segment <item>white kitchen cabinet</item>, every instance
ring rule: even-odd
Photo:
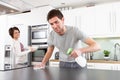
[[[95,69],[108,70],[120,70],[120,64],[110,63],[87,63],[87,68],[90,69]]]
[[[113,12],[114,24],[114,32],[115,36],[116,36],[120,37],[120,5],[116,6],[115,9],[111,12]]]
[[[93,63],[87,63],[87,68],[90,69],[95,69],[95,64]]]
[[[120,64],[117,64],[117,70],[120,70]]]
[[[64,10],[66,11],[62,11],[64,18],[64,24],[67,25],[72,26],[76,26],[76,19],[74,10]]]
[[[95,8],[91,7],[89,8],[82,8],[80,12],[76,13],[79,14],[77,16],[77,20],[80,20],[78,21],[80,22],[77,21],[77,27],[78,27],[84,32],[88,35],[91,36],[95,35],[94,31],[95,33],[95,22],[94,9]],[[79,19],[78,19],[78,18],[79,18]]]
[[[73,10],[74,14],[76,18],[75,17],[75,22],[74,22],[77,27],[78,27],[84,32],[88,35],[92,37],[104,37],[108,36],[112,34],[113,30],[111,26],[111,11],[110,7],[103,5],[105,6],[100,6],[86,7],[80,8]]]
[[[92,17],[91,21],[89,20],[91,22],[93,22],[93,25],[89,26],[90,28],[88,29],[92,31],[88,34],[93,34],[89,36],[94,37],[111,37],[111,34],[112,36],[114,31],[112,30],[114,30],[113,27],[114,29],[113,24],[114,26],[113,21],[113,19],[111,11],[112,7],[113,6],[105,5],[99,5],[101,6],[97,6],[93,7],[91,11],[92,11],[90,16],[92,16],[91,19]],[[87,17],[89,18],[91,17]]]
[[[98,37],[109,37],[113,32],[112,24],[110,23],[112,23],[111,18],[111,12],[109,7],[105,6],[101,6],[99,7],[95,7],[95,15],[94,13],[95,19],[95,29],[94,33],[95,31],[95,36]]]
[[[95,25],[94,28],[94,32],[92,33],[94,33],[92,37],[120,37],[120,23],[119,25],[120,21],[119,23],[120,19],[120,14],[119,16],[120,12],[120,3],[118,4],[113,4],[105,5],[95,6],[93,11],[94,13],[95,18],[93,19],[95,19],[94,22],[95,20],[94,25]]]
[[[89,36],[94,35],[95,28],[94,27],[94,19],[95,21],[94,16],[93,8],[92,7],[88,9],[89,8],[84,7],[86,8],[79,8],[71,10],[62,11],[62,12],[64,16],[65,25],[68,25],[78,27],[79,29],[87,34],[91,35]]]
[[[50,61],[49,66],[54,67],[59,67],[59,62],[51,62]]]
[[[88,34],[86,35],[90,35],[89,36],[97,38],[102,37],[119,37],[120,35],[119,36],[120,32],[120,27],[118,26],[120,26],[119,22],[120,17],[119,13],[120,15],[120,8],[119,4],[115,5],[110,4],[108,5],[102,5],[90,7],[79,8],[75,10],[74,15],[76,15],[75,18],[76,16],[75,21],[77,22],[74,22],[77,27],[78,27],[84,32]]]
[[[99,69],[106,70],[112,70],[113,68],[113,64],[106,63],[108,64],[104,63],[95,63],[95,69]]]
[[[111,69],[114,70],[120,70],[120,64],[114,64],[113,68]]]
[[[54,67],[59,67],[59,61],[57,60],[50,60],[49,62],[49,66]]]

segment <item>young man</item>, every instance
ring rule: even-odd
[[[92,52],[100,50],[100,46],[91,38],[86,35],[77,28],[78,27],[68,26],[64,25],[64,18],[63,14],[58,10],[54,9],[50,11],[47,16],[47,20],[51,26],[53,30],[52,32],[51,30],[48,40],[48,48],[45,56],[41,63],[41,64],[34,66],[37,67],[45,67],[47,61],[48,61],[52,54],[55,46],[56,47],[59,49],[59,53],[60,67],[71,68],[82,68],[75,62],[75,58],[82,54],[89,52]],[[76,48],[76,44],[77,44],[79,40],[80,40],[88,45],[87,47],[81,48]],[[67,55],[67,51],[69,48],[73,48],[73,50],[70,55]]]

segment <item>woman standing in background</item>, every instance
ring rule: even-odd
[[[11,44],[12,50],[12,54],[14,55],[11,57],[15,59],[13,59],[15,64],[23,64],[27,63],[27,57],[28,53],[35,51],[36,50],[31,47],[29,47],[25,49],[23,45],[19,40],[18,38],[20,37],[20,30],[16,27],[12,27],[10,28],[9,29],[9,34],[12,38]]]

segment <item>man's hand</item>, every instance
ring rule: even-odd
[[[81,51],[78,49],[76,49],[72,51],[70,55],[70,57],[77,58],[80,54],[81,56]]]
[[[34,69],[44,69],[45,68],[45,64],[41,63],[39,64],[34,66]]]

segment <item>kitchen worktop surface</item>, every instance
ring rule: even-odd
[[[106,60],[102,59],[104,60],[100,59],[102,60],[97,59],[95,60],[87,60],[88,63],[111,63],[116,64],[120,64],[120,61],[108,60]]]
[[[98,70],[80,69],[82,70],[74,69],[68,69],[56,67],[47,67],[44,69],[34,70],[33,67],[29,67],[25,68],[19,69],[7,71],[0,71],[0,80],[115,80],[120,79],[120,71],[104,70]]]
[[[94,60],[87,60],[88,63],[111,63],[116,64],[120,64],[120,61],[108,60],[100,59],[96,59]],[[59,62],[59,60],[49,60],[55,62]]]

